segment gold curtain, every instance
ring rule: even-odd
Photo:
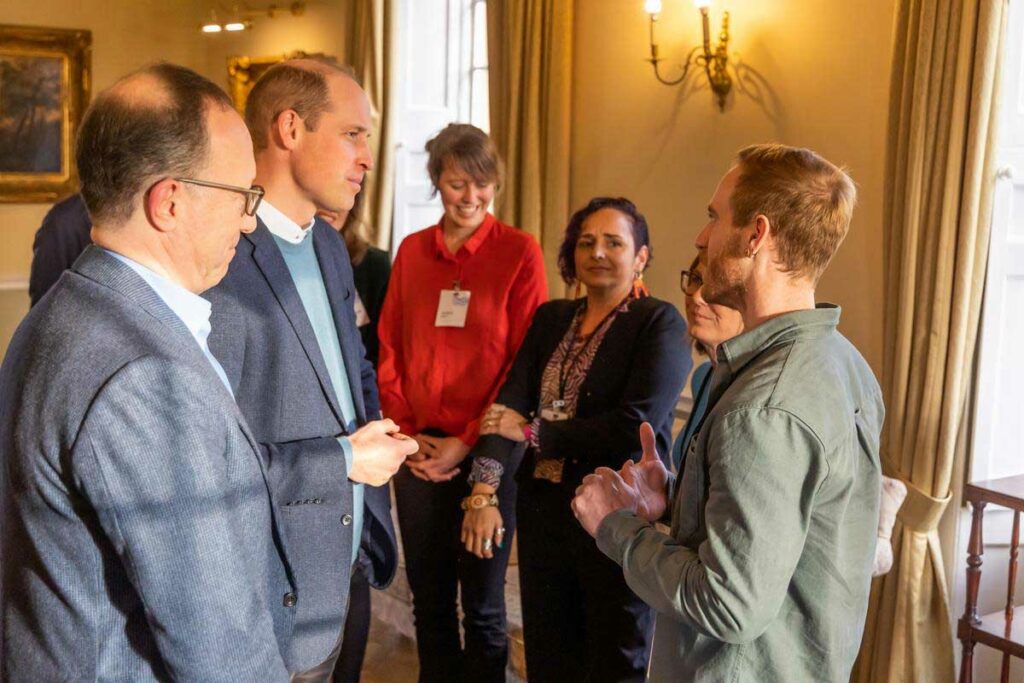
[[[571,96],[574,2],[565,0],[487,0],[491,135],[506,165],[506,181],[496,200],[496,214],[502,221],[522,228],[537,237],[543,249],[551,283],[558,247],[569,213]]]
[[[909,495],[899,514],[893,535],[894,569],[873,584],[865,635],[852,680],[865,683],[896,681],[953,682],[955,675],[946,581],[937,526],[950,498],[957,439],[965,407],[983,294],[994,180],[994,133],[998,68],[1006,11],[1006,0],[902,0],[899,4],[891,87],[885,203],[885,286],[883,391],[888,412],[883,440],[883,466],[887,474],[907,482]]]
[[[370,143],[375,163],[375,169],[367,175],[362,192],[363,196],[360,217],[368,230],[370,242],[383,249],[388,249],[392,232],[394,147],[393,142],[394,135],[391,105],[395,99],[391,93],[394,85],[393,62],[395,35],[393,0],[347,0],[346,5],[346,25],[347,29],[345,62],[352,67],[366,92],[371,104],[374,128]]]

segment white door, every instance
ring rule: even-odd
[[[1021,352],[1024,347],[1024,5],[1011,3],[1004,59],[998,142],[996,194],[994,200],[991,241],[980,343],[979,370],[972,468],[968,478],[973,481],[1024,474],[1024,356]]]
[[[394,218],[392,238],[392,254],[397,253],[398,246],[405,236],[437,222],[441,215],[440,199],[431,196],[431,184],[426,169],[425,143],[449,122],[470,120],[474,23],[474,2],[470,0],[397,0],[397,50],[398,68],[395,167]]]
[[[1024,354],[1020,354],[1024,346],[1024,4],[1011,2],[1004,45],[997,144],[997,175],[991,229],[991,240],[979,343],[979,358],[970,471],[966,473],[968,482],[1024,474]],[[979,594],[979,611],[982,615],[1002,609],[1006,599],[1006,570],[1008,563],[1012,516],[1006,508],[988,504],[984,517],[984,562]],[[957,546],[952,558],[951,627],[955,635],[957,621],[962,614],[966,590],[965,563],[971,525],[970,507],[957,510]],[[979,647],[975,649],[974,680],[998,680],[1002,659],[994,649]],[[1021,662],[1012,660],[1011,679],[1020,680]],[[961,650],[957,642],[954,649],[958,667]],[[1018,601],[1024,592],[1018,587]]]

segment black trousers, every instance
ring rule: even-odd
[[[344,630],[342,646],[333,674],[333,683],[359,683],[361,671],[365,656],[370,626],[371,612],[370,586],[364,570],[357,562],[352,571],[347,615]]]
[[[626,583],[621,568],[598,549],[595,540],[582,529],[571,510],[571,493],[566,486],[524,477],[519,483],[518,508],[520,577],[523,613],[526,666],[530,683],[596,683],[644,680],[653,634],[654,612],[633,593]]]
[[[409,583],[412,591],[421,683],[504,683],[508,652],[507,629],[504,595],[505,577],[515,525],[515,482],[511,476],[505,476],[499,491],[499,507],[506,531],[502,548],[494,547],[494,558],[481,560],[466,552],[459,540],[463,515],[459,502],[471,492],[467,482],[469,463],[464,462],[459,475],[449,482],[433,483],[418,479],[404,466],[394,478],[397,509]],[[457,603],[460,589],[465,647],[460,642]]]

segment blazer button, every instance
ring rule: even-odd
[[[295,594],[290,592],[283,595],[283,606],[290,608],[295,606],[297,602],[297,598]]]
[[[341,519],[342,523],[344,526],[348,526],[352,524],[353,519],[351,515],[349,514],[345,514]]]

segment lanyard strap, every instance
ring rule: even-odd
[[[559,368],[559,401],[564,401],[566,383],[568,378],[568,374],[583,356],[603,328],[608,325],[621,306],[630,299],[632,295],[627,295],[624,299],[607,313],[575,354],[570,357],[571,349],[576,345],[578,332],[582,325],[583,315],[579,315],[574,321],[572,328],[573,335]]]

